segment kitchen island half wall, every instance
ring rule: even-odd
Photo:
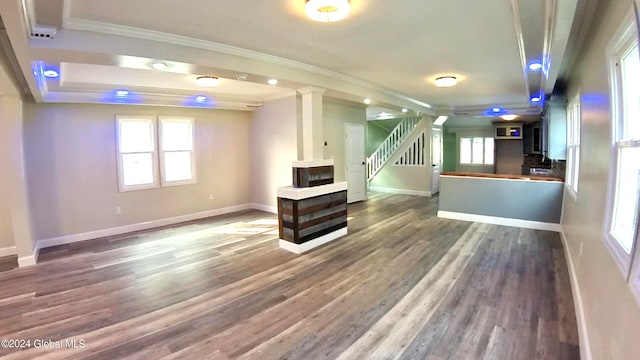
[[[558,178],[527,176],[514,176],[462,173],[443,173],[440,180],[440,191],[438,217],[480,222],[545,230],[560,231],[560,220],[562,208],[563,190],[564,183],[562,179]]]

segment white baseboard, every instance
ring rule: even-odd
[[[275,214],[277,214],[277,207],[270,206],[262,204],[253,203],[250,205],[252,209],[263,211]]]
[[[497,217],[473,214],[466,213],[452,212],[439,210],[437,213],[438,217],[457,220],[477,222],[516,227],[561,232],[562,230],[561,225],[556,223],[549,223],[525,220],[520,219]]]
[[[408,195],[421,196],[430,197],[432,196],[431,192],[427,191],[423,191],[404,189],[390,188],[369,186],[369,190],[373,191],[393,194]]]
[[[11,247],[0,248],[0,257],[15,255],[17,254],[17,250],[15,246],[11,246]]]
[[[560,234],[569,271],[572,292],[574,303],[576,317],[577,321],[579,338],[581,359],[586,360],[592,360],[593,358],[591,351],[591,346],[586,321],[586,317],[582,300],[580,288],[571,252],[570,252],[567,240],[563,231],[561,231]]]
[[[309,241],[305,242],[301,244],[297,244],[284,240],[280,239],[279,244],[280,248],[293,252],[297,254],[301,254],[310,250],[335,240],[343,236],[347,235],[347,227],[337,230],[325,235]]]
[[[32,255],[22,257],[18,257],[18,265],[20,268],[30,266],[36,265],[37,261],[39,255],[40,247],[39,243],[36,242]]]
[[[250,203],[222,208],[216,209],[190,214],[183,215],[140,223],[133,224],[76,234],[68,235],[52,238],[39,240],[37,243],[39,249],[66,244],[98,238],[116,235],[159,227],[220,215],[251,209]]]

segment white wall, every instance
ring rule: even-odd
[[[277,209],[277,187],[290,186],[292,182],[292,162],[298,160],[298,129],[299,101],[296,95],[267,102],[257,110],[252,121],[250,136],[251,144],[251,201],[256,204]]]
[[[252,113],[248,112],[204,109],[112,105],[30,104],[24,106],[26,163],[35,237],[40,240],[71,235],[185,215],[249,203],[250,199],[249,171],[250,167],[249,137]],[[186,185],[127,192],[118,192],[115,135],[115,115],[189,115],[195,118],[195,143],[197,183]],[[116,214],[115,207],[121,207],[121,215]],[[214,200],[208,200],[211,193]]]
[[[596,23],[592,25],[584,47],[578,57],[578,62],[569,79],[569,98],[573,98],[579,89],[581,93],[581,150],[578,201],[565,194],[562,225],[579,285],[579,297],[584,307],[584,318],[594,359],[637,359],[640,353],[640,306],[635,302],[623,277],[602,239],[606,200],[608,176],[612,160],[610,151],[611,117],[610,95],[605,48],[631,6],[630,1],[620,0],[602,1],[596,13]]]
[[[363,125],[366,133],[366,108],[358,104],[343,102],[324,97],[323,102],[323,136],[324,140],[327,144],[324,148],[323,154],[325,159],[334,159],[334,173],[335,181],[346,181],[345,148],[345,124],[350,123]]]

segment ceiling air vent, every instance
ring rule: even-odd
[[[56,32],[56,28],[47,26],[35,25],[37,26],[32,26],[30,34],[31,39],[51,39],[55,36]]]

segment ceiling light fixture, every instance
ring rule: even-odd
[[[408,111],[408,109],[404,108],[400,111],[402,111],[402,113],[407,113]]]
[[[159,62],[154,62],[150,65],[156,70],[165,70],[168,66],[166,63],[157,61]]]
[[[504,115],[503,114],[502,119],[506,121],[511,121],[516,119],[517,117],[517,115],[513,114],[506,114],[508,115]]]
[[[538,102],[542,99],[538,96],[534,96],[532,97],[531,97],[530,101],[533,102]]]
[[[457,85],[457,78],[453,76],[443,76],[435,79],[435,83],[437,87],[451,87]]]
[[[448,118],[448,116],[440,116],[434,121],[434,125],[438,126],[442,126]]]
[[[268,79],[268,84],[271,85],[276,85],[278,84],[278,80],[276,79],[270,79],[269,81]]]
[[[195,97],[196,102],[200,103],[204,103],[207,99],[207,96],[201,95]]]
[[[339,21],[347,17],[350,12],[350,7],[349,0],[307,0],[305,8],[308,17],[319,22],[334,22]]]
[[[211,76],[200,76],[196,78],[196,81],[197,85],[205,87],[211,87],[216,86],[219,84],[219,80],[217,77]]]
[[[59,75],[58,71],[52,69],[48,69],[43,71],[43,74],[45,77],[52,78],[58,77]]]
[[[492,111],[495,113],[497,113],[501,111],[502,110],[498,107],[494,107],[493,109],[492,107]]]
[[[366,98],[363,102],[366,104],[371,104],[371,99]]]
[[[530,70],[535,71],[540,70],[542,68],[542,64],[540,62],[536,61],[529,64],[528,67]]]
[[[119,97],[125,97],[129,95],[129,91],[125,90],[117,90],[116,92],[116,96]]]

